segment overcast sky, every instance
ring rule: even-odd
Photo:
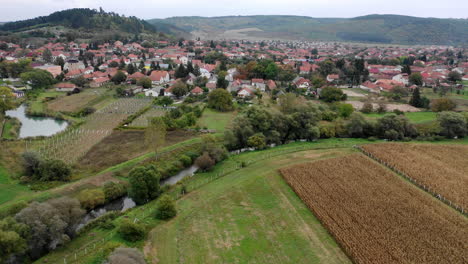
[[[174,16],[214,16],[237,15],[299,15],[315,17],[352,17],[370,14],[395,14],[425,17],[456,18],[468,18],[468,0],[462,0],[332,0],[0,0],[0,21],[13,21],[47,15],[58,10],[80,7],[95,8],[101,7],[106,11],[112,11],[129,16],[133,15],[143,19],[158,18],[164,18]]]

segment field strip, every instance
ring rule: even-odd
[[[353,146],[367,156],[381,164],[407,180],[415,186],[429,194],[462,214],[468,217],[468,210],[461,205],[455,203],[435,190],[430,188],[430,184],[429,186],[428,183],[424,183],[413,178],[406,173],[400,170],[393,165],[383,160],[362,148],[363,147],[357,146]]]

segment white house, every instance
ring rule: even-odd
[[[400,82],[405,84],[406,85],[410,84],[409,83],[409,81],[408,74],[404,73],[403,74],[399,74],[392,77],[392,80]]]

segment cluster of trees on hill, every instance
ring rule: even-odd
[[[135,17],[125,17],[112,12],[108,13],[103,11],[102,9],[98,10],[85,8],[76,8],[52,13],[48,16],[43,16],[26,20],[14,22],[10,22],[0,26],[0,30],[7,31],[20,31],[43,26],[52,26],[59,25],[76,29],[82,28],[90,30],[97,29],[105,30],[114,29],[125,32],[137,34],[145,32],[145,31],[154,32],[154,27],[148,23]]]

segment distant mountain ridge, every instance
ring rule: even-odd
[[[447,45],[468,44],[468,19],[451,19],[425,18],[396,15],[370,15],[352,18],[315,18],[303,16],[273,15],[256,16],[193,17],[173,17],[165,19],[156,19],[148,20],[150,24],[165,23],[170,24],[192,33],[194,37],[198,35],[206,38],[227,37],[231,36],[239,38],[243,37],[250,38],[286,39],[307,40],[340,41],[370,42],[375,43],[404,44],[428,44]],[[240,34],[239,30],[249,29]]]

